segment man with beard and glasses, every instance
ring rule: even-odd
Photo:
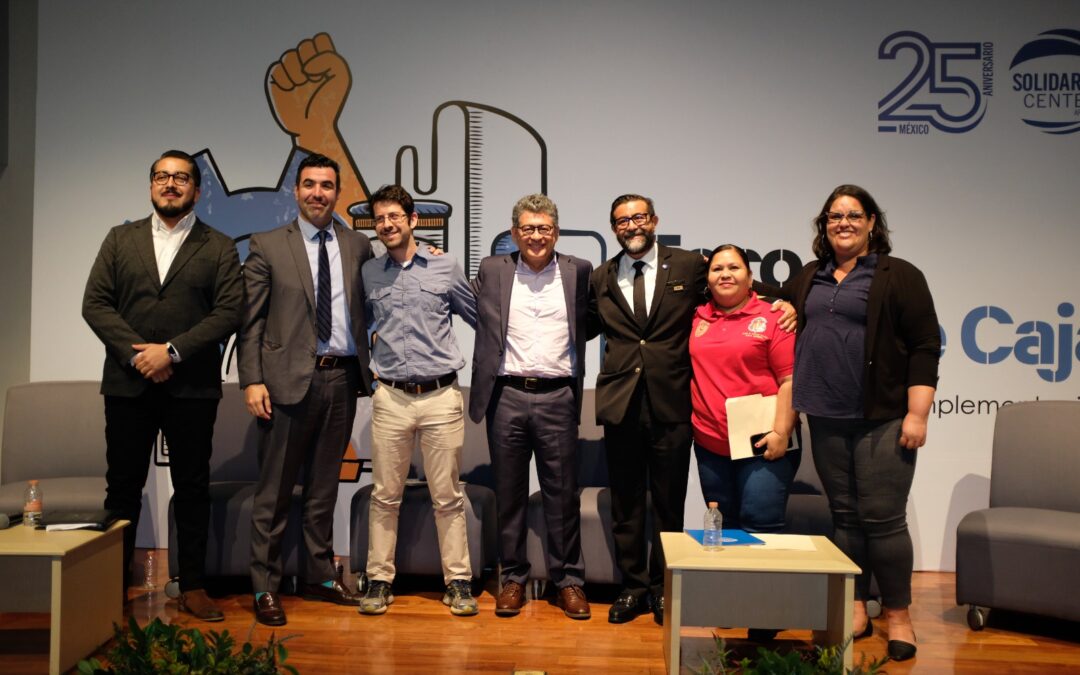
[[[413,234],[419,220],[411,195],[398,184],[381,187],[370,199],[377,237],[385,245],[387,253],[364,264],[362,271],[370,318],[377,333],[372,348],[372,368],[379,384],[372,395],[372,439],[373,487],[369,517],[369,537],[366,572],[370,584],[358,611],[373,615],[385,613],[394,599],[390,589],[394,579],[399,513],[414,447],[419,443],[434,514],[446,590],[442,599],[454,616],[476,615],[479,607],[471,592],[472,571],[467,539],[464,492],[459,477],[465,430],[462,393],[457,382],[457,371],[466,364],[452,328],[452,313],[476,328],[476,300],[462,269],[452,257],[417,244]]]
[[[303,467],[303,575],[299,590],[301,597],[344,605],[359,605],[360,597],[342,586],[335,569],[332,530],[341,460],[350,438],[358,397],[371,391],[361,266],[373,255],[367,238],[334,220],[334,210],[340,190],[340,176],[337,162],[315,153],[300,162],[294,192],[300,214],[285,226],[252,235],[244,270],[245,306],[239,341],[239,377],[249,412],[258,418],[261,435],[260,470],[252,508],[251,571],[256,621],[268,625],[284,625],[287,619],[278,594],[282,574],[281,545],[295,483]]]
[[[200,195],[201,173],[191,155],[171,149],[154,162],[148,175],[153,212],[149,217],[112,228],[105,238],[88,278],[83,301],[83,317],[107,348],[101,387],[105,405],[107,454],[107,495],[103,506],[132,523],[124,532],[124,578],[125,599],[144,487],[157,434],[163,431],[168,447],[178,535],[180,575],[180,609],[206,621],[222,621],[223,615],[204,591],[204,568],[209,517],[209,464],[214,424],[221,392],[221,362],[224,344],[239,325],[242,300],[242,280],[235,242],[196,218],[192,210]]]
[[[623,578],[623,590],[609,611],[609,622],[622,624],[652,609],[656,623],[663,623],[664,561],[659,532],[682,530],[692,437],[689,340],[694,310],[702,302],[708,269],[702,254],[657,244],[655,232],[659,222],[652,199],[636,194],[617,196],[610,209],[610,225],[623,251],[595,270],[591,278],[590,335],[600,330],[607,339],[603,362],[596,381],[596,411],[598,423],[603,424],[611,493],[616,561]],[[651,551],[648,555],[645,529],[647,497],[651,498],[652,523]],[[794,325],[794,311],[786,304],[779,324],[788,329]]]

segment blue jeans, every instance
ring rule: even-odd
[[[785,525],[785,514],[789,491],[801,460],[800,450],[789,451],[780,459],[770,462],[759,456],[738,460],[715,454],[696,443],[694,447],[697,460],[700,482],[705,502],[716,501],[724,519],[724,527],[728,529],[742,529],[752,532],[774,532],[782,530]]]

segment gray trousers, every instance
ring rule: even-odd
[[[260,425],[263,435],[260,445],[260,474],[256,489],[252,513],[251,552],[251,575],[254,592],[278,592],[282,574],[281,541],[286,526],[293,488],[303,468],[303,538],[305,554],[301,559],[301,574],[305,583],[321,583],[335,579],[332,529],[342,457],[349,442],[356,409],[356,396],[360,382],[358,366],[353,362],[346,367],[315,370],[308,393],[300,403],[293,405],[272,404],[272,420]]]
[[[906,508],[915,468],[916,452],[899,446],[902,418],[888,420],[838,419],[808,416],[815,465],[828,498],[835,528],[834,542],[862,571],[855,582],[855,599],[864,601],[869,595],[871,573],[876,577],[884,606],[901,610],[910,605],[913,550],[906,520]]]
[[[499,532],[499,546],[502,580],[524,584],[528,579],[530,569],[526,553],[526,533],[530,459],[535,452],[547,536],[546,560],[551,581],[558,587],[584,585],[584,567],[580,535],[580,498],[577,487],[577,451],[578,429],[577,411],[572,385],[545,392],[525,392],[500,383],[496,387],[486,418],[489,448],[493,464]]]

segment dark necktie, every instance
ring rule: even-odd
[[[645,297],[645,289],[644,268],[646,263],[643,261],[638,261],[633,264],[635,271],[635,275],[633,281],[633,306],[634,314],[639,326],[644,327],[647,320],[647,313]]]
[[[329,259],[326,243],[329,233],[325,230],[318,232],[319,244],[318,273],[318,286],[316,303],[317,313],[317,326],[318,340],[322,342],[329,342],[332,330],[331,291],[331,281]]]

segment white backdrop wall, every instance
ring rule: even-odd
[[[514,199],[543,185],[559,205],[564,235],[559,248],[600,261],[618,250],[606,220],[612,197],[638,191],[656,198],[661,232],[688,248],[708,248],[728,240],[765,255],[783,249],[810,260],[810,220],[834,185],[852,181],[868,188],[888,213],[896,255],[912,260],[927,275],[946,340],[938,397],[908,510],[919,569],[953,569],[955,525],[966,512],[987,505],[993,411],[1008,400],[1080,397],[1078,288],[1080,139],[1080,6],[1074,2],[857,3],[853,2],[548,2],[192,2],[181,6],[136,2],[53,2],[40,5],[33,272],[31,379],[98,379],[103,349],[80,318],[81,289],[107,228],[149,213],[146,174],[151,160],[167,147],[206,151],[222,186],[205,188],[199,214],[234,237],[272,227],[286,218],[291,196],[274,190],[289,163],[294,139],[277,123],[266,85],[267,68],[300,41],[326,31],[351,72],[352,86],[336,128],[370,189],[394,180],[399,147],[417,147],[419,186],[413,185],[410,156],[400,161],[407,188],[438,186],[428,197],[452,205],[447,251],[474,265],[508,225]],[[480,104],[450,106],[437,117],[438,176],[432,174],[433,114],[449,100]],[[687,524],[698,523],[702,507],[695,478],[688,497]],[[782,264],[754,271],[783,281],[789,272]],[[593,342],[587,362],[592,383],[599,359]],[[472,332],[460,327],[459,338],[471,353]]]

